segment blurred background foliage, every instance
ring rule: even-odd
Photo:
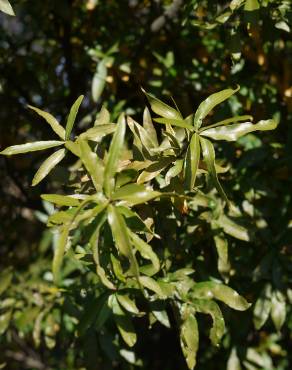
[[[220,348],[211,347],[207,336],[201,335],[197,369],[289,370],[292,365],[291,353],[288,346],[291,341],[292,261],[292,131],[291,127],[292,105],[292,12],[290,0],[235,0],[231,1],[195,0],[106,0],[13,0],[12,4],[17,17],[0,13],[0,148],[29,141],[50,139],[50,129],[26,106],[30,104],[53,113],[63,123],[74,100],[81,94],[85,95],[76,133],[88,126],[103,104],[111,111],[114,120],[122,110],[135,117],[140,117],[146,103],[140,86],[166,101],[173,97],[186,116],[206,97],[214,92],[236,84],[241,86],[240,92],[214,113],[212,119],[221,120],[228,114],[252,114],[256,120],[280,116],[280,126],[265,136],[248,135],[233,145],[222,143],[216,147],[221,162],[230,167],[230,176],[221,176],[231,198],[248,218],[252,237],[249,243],[229,238],[232,267],[230,281],[239,291],[243,291],[253,307],[239,316],[228,311],[228,331]],[[82,314],[95,302],[90,290],[90,276],[87,282],[78,277],[65,301],[53,287],[50,272],[54,235],[44,227],[52,210],[49,204],[40,200],[40,194],[60,189],[70,176],[69,168],[74,162],[67,159],[39,188],[30,188],[30,181],[44,155],[38,153],[29,156],[0,159],[1,182],[0,197],[0,262],[1,266],[0,287],[0,365],[10,369],[132,369],[137,366],[146,369],[185,369],[175,330],[154,325],[151,330],[140,324],[137,329],[141,339],[137,347],[138,360],[131,351],[118,352],[111,332],[98,336],[88,327]],[[204,258],[208,260],[210,240],[186,240],[191,244],[204,244]],[[85,327],[85,335],[76,337],[76,328],[81,322]],[[13,304],[14,312],[8,308]]]

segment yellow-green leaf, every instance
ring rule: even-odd
[[[80,106],[84,97],[82,94],[81,96],[79,96],[72,106],[68,117],[65,132],[65,136],[66,140],[69,140],[76,117]]]
[[[190,130],[190,131],[194,131],[194,127],[186,122],[186,121],[182,119],[164,118],[154,118],[154,121],[158,123],[180,127]]]
[[[180,331],[180,340],[182,351],[184,355],[187,365],[190,370],[194,369],[196,362],[196,357],[198,349],[199,339],[199,335],[197,321],[194,315],[190,314],[189,315],[186,320],[184,320],[181,326]]]
[[[200,104],[195,114],[194,121],[194,125],[195,129],[199,129],[201,126],[204,118],[212,111],[214,107],[221,103],[230,97],[238,91],[240,87],[239,86],[235,89],[226,89],[211,95]]]
[[[117,126],[116,124],[98,124],[98,125],[91,128],[86,131],[80,135],[82,139],[90,140],[92,141],[99,142],[105,136],[114,132]]]
[[[116,294],[117,299],[120,305],[127,311],[133,314],[139,314],[139,311],[135,303],[128,295],[124,294]]]
[[[65,135],[66,137],[65,130],[59,123],[56,118],[49,113],[42,110],[38,108],[28,105],[29,108],[33,110],[39,115],[45,119],[47,123],[51,126],[52,130],[63,140],[65,140]]]
[[[117,127],[113,136],[109,150],[107,161],[105,168],[104,175],[104,189],[107,196],[111,196],[115,186],[115,176],[117,169],[118,164],[123,146],[125,133],[126,129],[125,115],[121,114],[118,120]]]
[[[0,11],[1,11],[11,16],[15,16],[15,14],[11,5],[9,1],[7,0],[0,0]]]
[[[70,206],[75,207],[80,205],[80,201],[77,199],[71,196],[62,195],[56,194],[42,194],[41,197],[43,199],[46,201],[50,202],[59,206]]]
[[[187,151],[185,159],[185,176],[186,188],[189,190],[193,190],[195,183],[198,168],[200,159],[200,146],[199,135],[196,133],[194,133],[190,141]]]
[[[142,89],[148,100],[153,111],[154,112],[162,117],[166,118],[173,119],[181,120],[182,118],[180,112],[164,103],[151,94],[147,93],[146,91]]]
[[[42,150],[62,145],[65,142],[59,141],[39,141],[37,142],[29,143],[11,146],[0,152],[0,154],[5,155],[9,155],[7,156],[25,153]]]
[[[144,185],[140,184],[128,184],[120,188],[113,194],[112,199],[115,200],[121,200],[125,201],[129,204],[131,205],[135,205],[148,202],[150,200],[159,197],[161,193],[150,189],[147,189]]]
[[[60,149],[47,158],[42,164],[39,168],[34,177],[32,181],[32,186],[36,185],[45,178],[56,165],[62,161],[65,156],[66,150],[64,149]]]

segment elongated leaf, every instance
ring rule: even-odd
[[[132,232],[130,232],[130,236],[134,246],[140,253],[142,257],[146,259],[151,261],[152,264],[147,266],[140,267],[140,271],[149,276],[151,276],[157,273],[160,269],[160,264],[159,259],[155,253],[154,252],[151,246],[148,244],[136,234]]]
[[[82,96],[79,96],[72,106],[68,117],[66,126],[65,135],[66,140],[69,140],[72,129],[75,122],[76,117],[80,106],[83,100],[84,96],[85,95],[80,95]]]
[[[242,370],[240,363],[240,361],[238,357],[237,352],[235,347],[233,347],[228,360],[227,365],[227,369],[225,370]]]
[[[161,193],[150,189],[147,189],[144,185],[140,184],[128,184],[120,188],[113,194],[112,199],[115,200],[121,200],[125,201],[129,204],[131,205],[135,205],[148,202],[150,200],[159,197]]]
[[[105,213],[99,215],[97,224],[95,230],[90,238],[89,244],[90,244],[96,266],[97,275],[98,275],[101,281],[107,288],[112,290],[116,290],[115,286],[109,279],[106,275],[106,273],[103,267],[101,266],[99,256],[99,240],[100,230],[104,223],[106,219],[106,217]]]
[[[62,264],[66,246],[67,244],[69,234],[71,225],[72,224],[68,222],[68,223],[64,225],[60,234],[58,240],[54,253],[53,261],[52,266],[52,270],[55,284],[58,284],[59,280],[60,269]]]
[[[62,161],[65,156],[66,150],[64,149],[60,149],[47,158],[42,164],[39,168],[34,177],[32,181],[32,186],[36,185],[45,178],[56,165]]]
[[[98,125],[93,127],[89,129],[80,135],[82,139],[91,140],[91,141],[100,142],[103,137],[114,132],[117,126],[116,124],[106,124],[102,125],[100,124]]]
[[[69,140],[65,142],[65,148],[67,149],[76,156],[79,157],[80,157],[80,150],[78,142],[76,141],[74,141],[74,142]]]
[[[98,63],[95,74],[94,74],[92,82],[92,97],[94,102],[98,101],[104,89],[106,81],[107,74],[107,70],[106,63],[107,63],[106,59],[104,59]]]
[[[186,188],[189,190],[193,190],[195,183],[200,157],[200,146],[199,135],[196,133],[194,133],[191,138],[185,159],[185,178]]]
[[[121,282],[126,282],[126,278],[122,268],[122,266],[118,258],[117,258],[111,253],[110,255],[112,266],[113,271],[118,280],[123,281]]]
[[[155,142],[153,141],[151,137],[143,126],[140,125],[130,117],[128,117],[127,120],[129,127],[133,133],[136,138],[140,141],[145,148],[149,151],[156,146]]]
[[[187,129],[191,131],[194,131],[194,127],[188,123],[184,120],[182,119],[164,118],[154,118],[154,120],[155,122],[163,124],[168,125],[179,127],[181,127]]]
[[[15,14],[11,5],[9,1],[7,0],[0,0],[0,11],[1,11],[11,16],[15,16]]]
[[[199,335],[197,321],[194,315],[190,314],[186,320],[182,323],[180,333],[180,340],[182,351],[184,355],[187,365],[190,370],[194,369],[196,362],[196,357],[198,349],[199,339]]]
[[[242,136],[248,133],[255,131],[261,131],[272,130],[276,128],[278,124],[277,120],[271,119],[267,120],[262,120],[255,124],[249,122],[245,122],[231,125],[227,126],[213,127],[215,128],[208,129],[202,132],[201,135],[217,140],[235,141]]]
[[[146,91],[142,89],[148,100],[153,111],[154,112],[162,117],[171,119],[175,119],[179,120],[182,119],[180,112],[164,103],[151,94],[147,93],[146,92]]]
[[[108,222],[111,228],[114,240],[118,251],[129,260],[130,264],[130,273],[137,277],[139,276],[138,266],[137,262],[133,253],[131,243],[128,234],[126,224],[124,218],[120,212],[112,205],[108,205]]]
[[[157,294],[157,296],[161,299],[165,299],[173,293],[173,290],[170,284],[164,284],[148,276],[140,276],[139,279],[139,283],[140,281],[141,285]]]
[[[218,305],[214,301],[202,300],[195,300],[192,304],[192,305],[198,313],[199,312],[211,315],[213,321],[213,325],[210,332],[210,337],[211,341],[214,345],[218,345],[225,331],[225,324],[223,316],[221,311]]]
[[[4,313],[0,314],[0,335],[2,336],[8,328],[12,317],[12,310],[9,310]]]
[[[133,314],[139,314],[139,311],[135,303],[128,295],[124,294],[116,294],[117,299],[120,305],[127,311]]]
[[[94,124],[94,126],[101,125],[106,125],[110,123],[110,114],[108,110],[107,110],[105,106],[102,106],[101,110],[100,111],[97,115]]]
[[[226,89],[211,95],[205,100],[200,104],[195,114],[194,121],[194,125],[195,129],[199,129],[201,126],[204,118],[212,111],[214,107],[221,103],[230,97],[238,91],[240,87],[239,86],[235,89]]]
[[[243,121],[252,121],[253,119],[253,117],[249,115],[243,115],[241,116],[236,116],[223,120],[207,126],[200,129],[200,133],[202,133],[204,131],[215,127],[228,125],[231,123],[233,123]]]
[[[86,140],[79,138],[78,143],[79,143],[80,153],[81,159],[92,180],[92,181],[97,192],[101,191],[102,188],[103,178],[104,169],[101,161],[98,157],[96,153],[92,151]]]
[[[56,194],[42,194],[41,197],[43,199],[46,201],[50,202],[59,206],[71,206],[75,207],[80,205],[80,201],[77,199],[71,196],[62,195]]]
[[[65,142],[59,141],[39,141],[37,142],[29,143],[12,146],[11,146],[0,152],[0,154],[5,155],[9,155],[7,156],[25,153],[42,150],[62,145]]]
[[[160,160],[151,164],[140,174],[137,180],[137,183],[140,184],[147,182],[153,179],[171,163],[173,162],[173,157],[162,157]]]
[[[149,302],[149,307],[150,305],[151,312],[158,321],[164,326],[168,328],[172,327],[171,326],[169,318],[167,312],[165,308],[165,304],[163,301],[159,300],[160,301]]]
[[[11,268],[7,268],[1,272],[0,279],[0,295],[6,291],[10,284],[12,280],[13,274],[13,273]]]
[[[218,265],[218,270],[222,276],[225,280],[225,282],[228,280],[229,274],[231,268],[228,256],[228,242],[226,238],[221,234],[218,234],[214,236],[214,240],[218,256],[218,260],[217,267]]]
[[[144,109],[143,116],[143,126],[146,131],[154,144],[155,148],[156,147],[159,145],[156,131],[152,121],[152,119],[148,108],[147,107]]]
[[[106,196],[111,196],[115,186],[115,176],[123,145],[126,128],[126,123],[124,115],[120,115],[118,120],[117,127],[113,136],[109,150],[107,161],[105,168],[104,175],[104,188]]]
[[[230,307],[236,310],[243,311],[249,309],[250,305],[247,301],[234,290],[226,285],[214,282],[203,282],[201,283],[196,283],[192,291],[192,297],[200,299],[215,299],[219,300],[223,302]]]
[[[65,130],[59,123],[54,116],[53,116],[49,113],[42,110],[38,108],[28,105],[29,108],[33,110],[39,115],[45,119],[47,123],[51,126],[52,130],[63,140],[65,140],[65,135],[66,137]]]
[[[137,340],[137,336],[134,328],[130,318],[122,309],[115,296],[113,296],[111,300],[111,304],[116,324],[121,335],[126,344],[130,347],[134,346]]]
[[[253,317],[253,321],[256,329],[259,330],[265,323],[269,317],[271,310],[272,305],[271,298],[271,285],[267,284],[262,292],[260,296],[257,300],[254,308]]]
[[[231,219],[231,218],[223,214],[222,214],[214,223],[219,227],[223,229],[225,233],[237,239],[245,241],[250,241],[250,239],[249,230],[241,225],[240,224],[239,222],[236,222],[236,218]]]
[[[200,141],[202,148],[202,150],[203,158],[206,164],[208,172],[213,183],[218,192],[228,204],[230,202],[229,201],[218,179],[215,164],[215,152],[214,148],[212,144],[209,140],[200,137]]]

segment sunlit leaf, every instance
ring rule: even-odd
[[[65,142],[59,141],[39,141],[37,142],[29,143],[12,146],[11,146],[0,152],[0,154],[9,156],[12,155],[25,153],[42,150],[62,145]]]
[[[136,315],[139,314],[139,311],[134,301],[128,295],[124,294],[116,294],[117,299],[120,305],[127,311],[131,313]]]
[[[7,0],[0,0],[0,11],[1,11],[11,16],[15,16],[15,14],[11,5],[9,1]]]
[[[275,326],[278,331],[280,331],[285,321],[286,315],[286,301],[284,295],[279,291],[275,291],[272,293],[271,308],[271,317]]]
[[[201,135],[217,140],[235,141],[242,136],[254,131],[261,131],[272,130],[276,128],[278,124],[277,120],[271,119],[267,120],[262,120],[255,124],[250,122],[246,122],[224,126],[216,127],[204,130]]]
[[[271,285],[267,284],[263,290],[260,296],[257,300],[254,308],[253,319],[254,324],[256,329],[258,330],[264,325],[268,318],[270,314],[272,305],[271,298]]]
[[[231,123],[233,123],[243,121],[252,121],[253,119],[253,117],[249,115],[244,115],[240,116],[236,116],[226,119],[223,120],[207,126],[201,127],[200,132],[201,133],[204,131],[215,127],[228,125]]]
[[[135,205],[148,202],[152,199],[159,197],[161,193],[150,189],[147,189],[144,185],[140,184],[128,184],[120,188],[113,194],[112,199],[115,200],[121,200],[125,201],[129,204],[131,205]]]
[[[200,299],[216,299],[221,301],[230,307],[236,310],[243,311],[247,310],[251,305],[246,301],[244,297],[240,296],[236,291],[226,285],[214,282],[202,282],[195,284],[192,290],[192,297]]]
[[[181,120],[182,118],[180,112],[164,103],[151,94],[147,93],[146,91],[142,89],[142,90],[146,96],[154,113],[155,113],[165,118]]]
[[[260,7],[258,0],[245,0],[244,10],[247,11],[254,11],[259,9]]]
[[[194,131],[194,127],[186,122],[186,121],[182,119],[166,118],[154,118],[154,121],[162,124],[175,126],[187,129],[191,131]]]
[[[113,136],[109,150],[107,161],[105,168],[104,175],[104,189],[107,196],[111,196],[114,189],[115,183],[115,176],[121,152],[123,146],[125,133],[126,129],[126,124],[124,115],[120,115],[118,120],[117,127]]]
[[[218,92],[211,95],[205,100],[200,104],[195,114],[194,121],[194,125],[195,129],[199,129],[201,127],[203,120],[213,109],[213,108],[227,99],[237,92],[239,90],[239,86],[235,89],[226,89]]]
[[[80,205],[80,201],[77,199],[71,196],[55,194],[42,194],[41,197],[43,199],[59,206],[70,206],[75,207]]]
[[[82,95],[80,96],[79,96],[72,106],[68,117],[65,131],[66,135],[65,137],[67,139],[65,140],[69,140],[72,129],[75,122],[76,117],[80,106],[83,100],[84,96]]]
[[[100,124],[98,125],[93,127],[89,129],[80,135],[81,138],[84,139],[93,141],[98,142],[100,142],[103,137],[114,132],[117,126],[116,124],[103,124],[105,125]]]
[[[66,150],[64,149],[60,149],[47,158],[42,164],[39,168],[34,177],[32,181],[32,186],[36,185],[44,179],[56,165],[62,161],[65,156]]]
[[[92,81],[92,97],[94,102],[98,101],[104,89],[106,81],[107,73],[107,69],[106,65],[107,61],[105,58],[98,63],[95,74],[94,75]]]
[[[65,130],[59,123],[54,116],[53,116],[49,113],[42,110],[38,108],[28,105],[29,108],[33,110],[39,115],[45,119],[47,123],[51,126],[52,130],[63,140],[65,140],[65,135],[66,137]]]
[[[147,107],[144,109],[143,116],[143,126],[146,131],[154,144],[155,148],[156,147],[158,146],[158,142],[157,135],[155,128],[153,124],[151,116],[148,108]]]

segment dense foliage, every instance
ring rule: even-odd
[[[5,368],[54,369],[186,369],[212,369],[245,370],[287,370],[292,365],[288,345],[291,340],[291,189],[291,134],[289,130],[292,95],[290,26],[292,14],[290,1],[238,0],[217,2],[211,1],[72,1],[14,2],[15,18],[7,0],[0,0],[0,9],[8,14],[0,17],[1,74],[0,78],[3,184],[0,215],[4,231],[1,236],[0,315],[0,365]],[[43,158],[42,149],[51,149],[54,153]],[[27,156],[7,157],[28,152],[37,152]]]

